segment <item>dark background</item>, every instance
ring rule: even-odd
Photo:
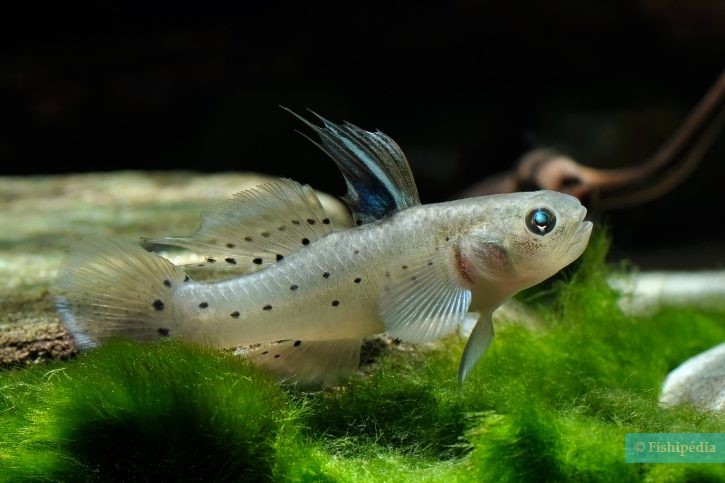
[[[519,156],[532,147],[553,146],[588,164],[607,168],[643,162],[665,141],[725,66],[725,2],[718,0],[667,1],[539,0],[524,4],[502,0],[444,2],[401,6],[356,2],[320,3],[238,2],[237,7],[162,5],[136,7],[106,1],[84,8],[29,6],[1,17],[0,38],[0,173],[17,175],[137,169],[149,170],[254,171],[289,177],[339,195],[345,187],[333,164],[293,130],[301,125],[276,106],[280,103],[300,112],[309,107],[334,121],[349,120],[366,129],[378,128],[395,138],[409,156],[424,203],[448,199],[478,179],[511,168]],[[651,266],[723,267],[724,177],[725,135],[721,134],[697,172],[666,198],[637,208],[604,215],[613,228],[617,250]]]

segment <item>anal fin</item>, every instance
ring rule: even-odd
[[[335,385],[356,371],[359,365],[361,342],[360,338],[352,339],[324,340],[288,340],[260,347],[246,353],[248,358],[284,380],[290,382],[302,384],[320,384]]]

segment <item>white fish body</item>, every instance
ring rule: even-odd
[[[488,346],[493,336],[491,313],[509,296],[549,277],[578,257],[587,245],[592,223],[582,221],[586,211],[574,197],[547,191],[488,196],[430,205],[418,205],[416,190],[404,157],[392,140],[379,133],[368,133],[348,124],[341,127],[324,120],[326,129],[314,128],[323,138],[324,148],[342,168],[349,185],[348,199],[360,226],[336,232],[311,189],[286,179],[241,193],[204,217],[201,226],[191,238],[170,238],[155,241],[191,248],[209,254],[209,262],[256,272],[216,282],[193,282],[182,269],[130,242],[115,240],[86,241],[70,252],[59,277],[58,307],[64,321],[80,342],[90,344],[117,335],[145,338],[180,336],[186,340],[228,347],[262,343],[248,357],[282,376],[311,381],[333,382],[357,368],[361,338],[384,332],[407,341],[428,342],[452,333],[474,311],[480,318],[468,341],[459,373],[461,383]],[[369,184],[375,186],[371,193],[363,192]]]

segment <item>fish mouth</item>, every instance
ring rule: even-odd
[[[585,206],[581,206],[579,210],[575,213],[575,217],[579,223],[576,230],[574,234],[578,241],[582,236],[586,234],[587,236],[590,234],[593,227],[593,223],[589,221],[584,221],[587,214],[587,210]]]
[[[593,223],[589,221],[583,221],[588,211],[583,206],[575,215],[579,222],[572,234],[568,245],[563,254],[563,256],[567,261],[567,265],[577,259],[585,250],[589,240],[593,227]]]
[[[580,208],[575,215],[579,222],[583,222],[587,214],[587,210],[586,207],[582,206]],[[588,222],[586,222],[590,224],[592,223]]]
[[[583,221],[577,228],[576,233],[577,235],[590,234],[592,230],[593,226],[593,223],[589,221]]]

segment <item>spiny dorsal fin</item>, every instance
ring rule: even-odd
[[[320,128],[285,107],[281,106],[316,132],[321,140],[321,144],[309,139],[335,162],[345,178],[348,190],[345,200],[353,213],[356,224],[368,223],[385,217],[397,211],[420,204],[417,189],[407,159],[398,145],[390,138],[379,131],[372,132],[366,131],[346,122],[341,125],[336,124],[311,111],[325,125]]]
[[[247,272],[263,268],[280,261],[293,252],[303,248],[333,231],[331,220],[326,214],[313,189],[288,179],[282,179],[276,182],[268,183],[238,193],[209,212],[202,214],[201,224],[191,237],[183,238],[172,237],[148,240],[154,243],[177,246],[190,249],[208,258],[204,266],[234,268]]]
[[[386,331],[391,335],[410,342],[429,342],[454,332],[463,321],[471,301],[471,291],[461,287],[451,272],[451,247],[442,247],[432,254],[398,261],[386,271],[380,302],[379,314],[384,323]]]

